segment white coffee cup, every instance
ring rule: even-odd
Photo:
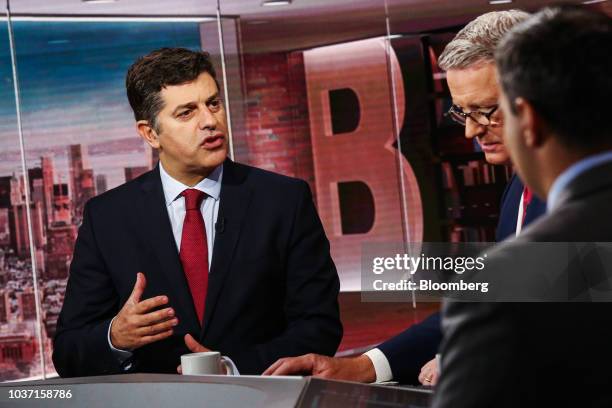
[[[181,366],[183,375],[218,375],[226,373],[229,375],[236,375],[232,365],[227,357],[221,356],[220,352],[214,351],[208,352],[200,352],[181,355]]]

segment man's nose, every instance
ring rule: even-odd
[[[487,130],[487,126],[482,125],[475,121],[470,118],[467,118],[465,126],[465,137],[468,139],[472,139],[475,137],[479,137],[485,134]]]
[[[218,123],[217,118],[213,112],[211,112],[208,106],[204,106],[201,110],[199,121],[199,129],[215,129]]]

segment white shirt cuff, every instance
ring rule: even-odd
[[[119,349],[114,347],[111,341],[111,327],[116,317],[116,315],[111,321],[109,325],[107,337],[109,345],[113,354],[119,362],[121,365],[129,358],[134,354],[131,351]],[[131,365],[131,364],[124,368],[127,370]]]
[[[364,354],[372,361],[375,370],[376,376],[376,383],[378,383],[392,380],[393,377],[390,365],[387,358],[381,350],[377,348],[373,348],[375,349],[370,350]]]

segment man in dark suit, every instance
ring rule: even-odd
[[[495,76],[493,56],[495,46],[512,26],[526,19],[529,14],[516,10],[486,13],[466,25],[445,48],[437,64],[447,72],[447,80],[454,103],[447,115],[465,129],[465,138],[474,140],[483,152],[488,163],[498,165],[507,164],[510,159],[501,139],[502,115],[498,107],[499,89]],[[395,380],[407,384],[435,385],[437,378],[437,364],[433,359],[438,349],[442,336],[440,328],[440,313],[435,313],[364,354],[354,358],[332,359],[322,356],[311,355],[282,360],[267,370],[266,374],[281,375],[304,372],[324,377],[366,382]],[[545,211],[545,203],[525,191],[519,179],[514,176],[503,194],[496,239],[502,240],[520,231],[521,227],[530,223]]]
[[[534,257],[523,263],[524,258],[544,243],[557,243],[558,247],[577,248],[585,246],[570,243],[599,242],[609,249],[612,238],[612,123],[609,119],[609,97],[612,92],[612,52],[612,20],[608,16],[577,8],[556,8],[543,10],[511,31],[495,53],[503,90],[502,105],[505,121],[504,141],[520,176],[536,195],[547,199],[548,212],[515,239],[506,241],[489,252],[487,264],[500,267],[487,270],[494,279],[523,282],[511,292],[497,290],[502,299],[531,297],[532,303],[490,302],[476,303],[449,301],[444,308],[441,376],[433,403],[435,407],[522,407],[565,406],[612,407],[612,383],[609,371],[612,364],[612,337],[609,263],[599,256],[561,251],[550,257]],[[513,269],[501,268],[513,253],[521,255],[510,258]],[[564,303],[542,303],[551,299]]]
[[[140,372],[176,372],[181,355],[195,350],[217,350],[230,357],[241,374],[258,374],[278,358],[312,352],[334,355],[342,335],[337,300],[339,281],[329,250],[329,245],[305,182],[232,162],[227,157],[227,120],[212,65],[207,53],[175,48],[157,50],[137,60],[128,71],[126,86],[139,134],[159,153],[160,161],[156,169],[87,202],[75,247],[66,294],[54,342],[53,362],[61,377]]]

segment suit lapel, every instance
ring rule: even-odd
[[[246,173],[245,168],[238,166],[228,159],[224,163],[222,184],[220,196],[220,206],[218,216],[218,222],[224,228],[216,233],[213,251],[213,255],[209,277],[203,328],[200,339],[204,337],[211,323],[218,300],[229,271],[234,252],[238,241],[251,196],[251,191],[246,187],[245,182]]]
[[[144,178],[141,185],[143,193],[140,205],[141,222],[144,241],[150,243],[158,259],[161,272],[168,284],[169,291],[168,296],[173,304],[177,305],[177,315],[183,324],[193,333],[197,332],[200,328],[193,302],[182,267],[174,239],[170,222],[168,216],[158,165],[154,170],[148,173],[148,177]]]

